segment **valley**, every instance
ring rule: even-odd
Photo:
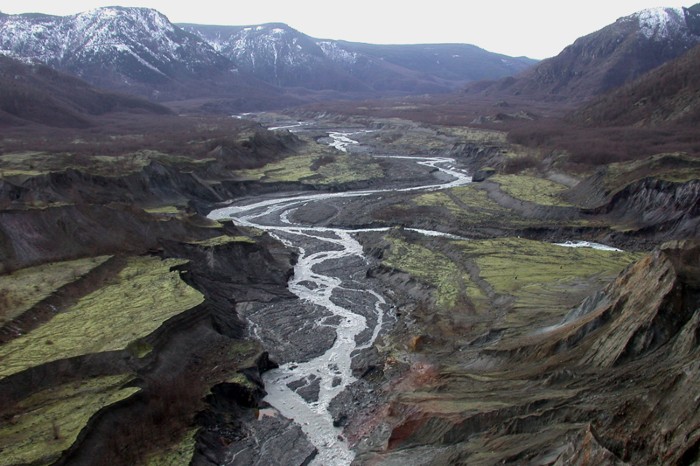
[[[5,465],[31,461],[61,464],[93,464],[98,451],[106,464],[169,461],[173,454],[195,464],[394,463],[415,455],[415,464],[473,461],[477,464],[529,459],[572,458],[585,447],[604,458],[648,458],[651,452],[615,440],[623,432],[615,419],[604,418],[587,400],[602,399],[612,412],[639,398],[638,390],[625,382],[629,369],[645,363],[650,384],[660,384],[692,359],[691,333],[693,282],[683,281],[699,250],[693,241],[651,247],[697,228],[696,200],[641,218],[613,215],[615,192],[651,189],[697,192],[696,160],[674,155],[610,167],[609,173],[573,176],[557,173],[492,174],[510,158],[523,156],[526,149],[511,145],[500,131],[426,125],[407,120],[323,115],[306,121],[287,114],[247,115],[273,130],[241,128],[236,159],[243,160],[252,140],[277,149],[276,159],[255,168],[217,171],[230,155],[219,151],[199,161],[155,153],[99,175],[100,166],[112,162],[103,156],[81,157],[72,172],[46,165],[36,173],[40,153],[3,156],[4,190],[11,200],[1,216],[7,280],[41,283],[46,290],[32,302],[5,285],[2,360],[3,419],[14,419],[3,434]],[[657,284],[646,286],[645,261],[667,261],[682,289],[673,308],[687,309],[668,323],[664,341],[642,346],[617,369],[595,361],[626,310],[624,302],[608,312],[629,280],[653,293]],[[70,430],[57,415],[41,413],[69,409],[72,398],[43,392],[83,384],[102,401]],[[93,318],[96,333],[102,324],[126,319],[107,347],[91,346],[106,337],[71,336],[71,328],[84,335]],[[639,184],[635,171],[643,170],[651,162],[668,185]],[[688,354],[669,366],[662,350],[683,344]],[[161,292],[162,318],[138,307]],[[578,240],[614,246],[602,249],[564,247]],[[95,221],[111,226],[117,217],[120,227],[95,236]],[[120,312],[104,321],[90,307]],[[46,435],[26,426],[43,421],[50,424]],[[676,442],[676,435],[662,440],[649,431],[648,442]],[[642,200],[633,207],[651,213],[655,206]],[[467,173],[486,172],[484,181],[472,181]],[[137,433],[126,427],[133,418],[142,424]],[[669,229],[650,229],[649,225],[674,225]],[[73,190],[64,188],[69,172]],[[133,319],[148,315],[148,324]],[[534,420],[546,415],[546,426]]]
[[[468,44],[379,45],[313,38],[281,22],[237,27],[174,23],[156,9],[109,6],[69,16],[0,13],[0,466],[39,465],[402,465],[691,465],[700,462],[700,133],[697,128],[700,103],[698,6],[648,9],[624,17],[575,41],[558,55],[541,61],[492,53]]]

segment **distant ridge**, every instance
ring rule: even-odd
[[[330,89],[342,91],[367,91],[420,93],[451,91],[470,81],[513,75],[536,63],[536,59],[516,58],[489,52],[470,44],[376,45],[334,40],[315,39],[281,23],[249,26],[213,26],[181,24],[184,29],[203,38],[218,51],[235,63],[240,69],[268,83],[284,87],[304,87],[314,89]]]
[[[243,111],[289,105],[330,95],[370,97],[453,91],[476,79],[494,79],[518,73],[536,62],[525,58],[514,58],[488,52],[470,45],[380,46],[314,39],[283,24],[248,26],[225,26],[175,25],[155,9],[114,6],[99,8],[74,15],[62,17],[36,13],[16,15],[0,14],[0,54],[28,62],[40,62],[83,79],[96,86],[143,96],[155,101],[218,99],[213,105],[223,111]]]

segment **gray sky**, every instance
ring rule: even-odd
[[[554,0],[487,0],[473,1],[443,0],[232,0],[223,1],[205,0],[143,0],[139,1],[99,0],[79,0],[66,2],[53,0],[32,0],[12,1],[0,0],[0,11],[10,14],[29,12],[39,12],[63,16],[109,5],[140,6],[157,9],[174,22],[187,22],[204,24],[245,25],[273,22],[283,22],[312,37],[384,44],[411,43],[470,43],[490,51],[513,56],[528,56],[534,58],[544,58],[555,55],[577,38],[600,29],[618,18],[646,8],[690,6],[700,0],[679,1],[675,0],[590,0],[585,2]]]

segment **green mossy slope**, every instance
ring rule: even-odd
[[[280,161],[268,164],[258,169],[243,170],[236,172],[243,180],[257,180],[265,182],[301,182],[305,184],[314,184],[323,185],[371,180],[383,177],[383,172],[379,164],[364,156],[334,155],[303,155],[286,158]]]
[[[583,248],[570,248],[549,243],[518,238],[502,238],[470,241],[428,238],[394,233],[386,238],[390,246],[383,259],[383,265],[405,272],[434,290],[433,300],[437,307],[434,322],[439,327],[440,316],[454,320],[460,315],[474,322],[490,322],[487,327],[498,320],[498,326],[514,331],[534,325],[542,325],[560,318],[590,292],[603,286],[611,280],[625,267],[637,259],[638,254]]]
[[[44,299],[63,286],[82,277],[91,270],[105,262],[111,256],[100,256],[89,258],[45,264],[16,271],[12,273],[0,276],[0,324],[13,319]]]
[[[71,446],[93,415],[103,408],[128,397],[140,390],[135,387],[123,387],[131,379],[132,375],[117,375],[96,378],[67,384],[39,392],[20,402],[15,408],[16,414],[7,422],[0,426],[0,466],[27,464],[49,464],[56,460],[62,452]]]
[[[118,276],[116,282],[99,289],[80,299],[78,303],[28,334],[11,341],[0,348],[0,379],[29,368],[57,360],[94,353],[125,349],[131,343],[153,332],[167,319],[194,307],[203,301],[203,296],[180,279],[178,272],[170,269],[186,261],[171,259],[162,260],[155,257],[132,257]]]

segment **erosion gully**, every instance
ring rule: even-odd
[[[471,182],[471,177],[456,167],[454,159],[443,157],[391,157],[437,169],[444,174],[445,182],[398,189],[361,190],[348,192],[292,195],[258,201],[244,200],[211,212],[208,216],[213,219],[232,219],[237,225],[257,228],[266,231],[299,254],[289,288],[301,301],[295,312],[302,315],[312,308],[324,310],[308,313],[312,330],[304,335],[333,330],[334,337],[320,341],[329,341],[325,348],[318,348],[319,340],[310,339],[306,342],[296,342],[298,347],[312,347],[297,360],[285,361],[279,368],[266,372],[263,377],[267,394],[265,400],[280,414],[298,424],[318,452],[311,465],[346,465],[352,462],[354,455],[328,410],[331,401],[355,380],[351,368],[352,357],[358,351],[372,346],[392,308],[377,291],[369,288],[365,277],[369,264],[355,235],[366,231],[382,231],[387,229],[343,229],[297,224],[291,220],[296,209],[334,198],[381,196],[384,192],[431,191],[464,185]],[[346,152],[349,146],[358,144],[351,132],[328,132],[331,146]],[[254,334],[265,325],[265,319],[252,320]],[[298,390],[300,385],[312,386],[311,395],[301,396]],[[270,128],[304,131],[304,123],[289,126]],[[453,236],[437,232],[415,230],[426,235]],[[561,246],[584,246],[577,243],[568,243]]]

